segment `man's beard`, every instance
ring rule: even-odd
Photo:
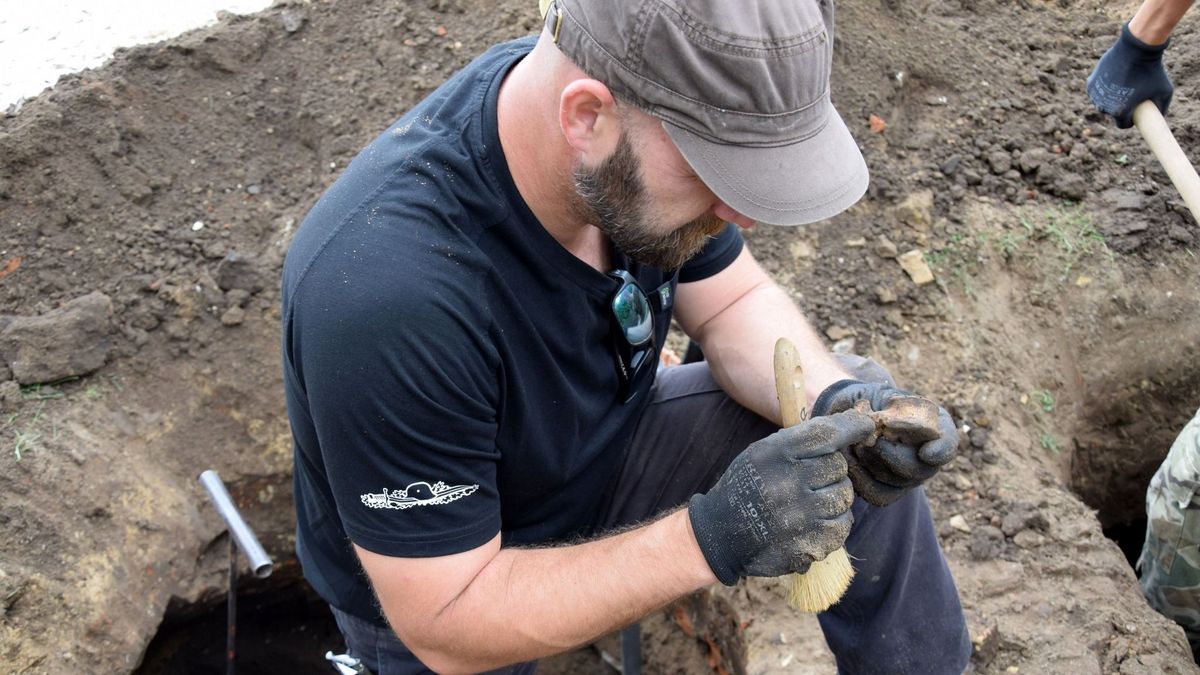
[[[595,169],[578,166],[574,171],[574,181],[578,198],[573,207],[576,217],[595,225],[608,236],[618,249],[639,263],[665,270],[677,269],[699,252],[711,237],[719,233],[725,226],[723,220],[708,212],[683,226],[664,234],[665,224],[653,214],[641,175],[639,163],[627,138],[623,133],[614,152]]]

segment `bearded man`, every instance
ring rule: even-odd
[[[369,145],[313,208],[295,237],[285,265],[283,335],[285,389],[294,438],[298,553],[307,578],[332,607],[351,654],[374,673],[533,671],[537,659],[588,643],[710,583],[798,572],[845,544],[859,572],[845,598],[819,618],[840,667],[847,672],[960,673],[970,652],[957,592],[936,540],[921,484],[954,456],[958,437],[948,414],[940,410],[941,438],[916,446],[879,441],[870,453],[848,453],[873,433],[874,424],[852,406],[861,399],[881,410],[898,391],[877,364],[832,358],[784,290],[758,266],[738,231],[755,223],[798,225],[828,218],[859,200],[869,181],[865,162],[828,96],[833,37],[833,5],[815,0],[554,0],[540,36],[495,46],[457,74]],[[799,347],[813,419],[780,432],[772,369],[773,344],[783,335]],[[671,318],[702,347],[708,361],[657,372]]]

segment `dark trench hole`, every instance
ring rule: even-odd
[[[237,608],[236,668],[239,672],[258,673],[328,674],[334,672],[324,657],[326,651],[343,652],[344,644],[327,604],[317,596],[303,579],[295,561],[281,565],[267,580],[257,580],[246,574],[240,581]],[[148,646],[140,667],[134,671],[135,675],[220,675],[226,672],[226,640],[227,608],[224,592],[208,600],[191,604],[173,603],[168,608],[158,632]]]
[[[1146,530],[1148,522],[1144,514],[1141,518],[1137,518],[1130,521],[1116,524],[1103,528],[1103,534],[1118,545],[1131,567],[1135,567],[1145,540]]]
[[[1130,365],[1092,383],[1090,389],[1100,393],[1085,401],[1074,438],[1070,482],[1071,489],[1087,504],[1095,509],[1104,534],[1119,546],[1132,567],[1136,565],[1146,536],[1146,492],[1151,479],[1168,453],[1177,436],[1200,405],[1200,367],[1191,365],[1196,359],[1187,359],[1184,365],[1166,368],[1159,364]]]

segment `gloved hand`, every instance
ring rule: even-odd
[[[843,450],[848,463],[848,474],[858,495],[873,505],[886,506],[896,501],[909,490],[936,474],[940,467],[954,458],[958,445],[957,429],[946,409],[938,407],[939,437],[920,444],[889,440],[880,436],[872,447],[857,445]],[[911,394],[886,384],[870,383],[847,379],[836,382],[825,389],[813,404],[811,413],[814,418],[853,409],[857,401],[864,400],[870,403],[872,410],[881,411],[888,407],[890,399]]]
[[[854,497],[845,460],[839,450],[866,440],[874,431],[874,422],[861,412],[853,411],[812,420],[780,431],[747,447],[735,458],[717,484],[706,494],[693,496],[688,505],[690,521],[703,554],[719,580],[729,586],[746,576],[773,576],[806,571],[813,561],[822,559],[845,543],[853,518],[849,510]]]
[[[1087,91],[1090,99],[1100,111],[1113,117],[1121,129],[1132,127],[1132,112],[1141,101],[1152,100],[1165,116],[1175,89],[1162,63],[1162,54],[1169,44],[1169,40],[1161,45],[1151,46],[1134,37],[1125,23],[1118,39],[1100,59],[1086,81]]]

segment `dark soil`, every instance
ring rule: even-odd
[[[290,443],[278,372],[278,274],[294,226],[362,145],[488,44],[531,32],[538,24],[533,2],[457,0],[312,3],[295,0],[160,44],[121,51],[107,66],[69,77],[0,122],[0,523],[0,671],[37,673],[177,670],[170,649],[148,648],[166,616],[163,641],[174,641],[184,612],[216,611],[225,583],[226,539],[195,477],[216,467],[275,558],[292,558]],[[752,250],[837,348],[874,356],[907,387],[940,399],[966,428],[960,457],[928,485],[933,511],[977,641],[976,672],[1195,673],[1182,631],[1146,607],[1122,550],[1102,532],[1138,522],[1146,483],[1184,421],[1200,406],[1199,229],[1135,132],[1117,131],[1088,107],[1082,80],[1133,9],[1096,2],[937,0],[923,2],[846,0],[840,5],[833,96],[867,157],[874,179],[864,202],[829,222],[799,229],[757,228],[747,236]],[[643,622],[646,672],[826,673],[834,670],[811,617],[798,617],[782,603],[780,581],[757,581],[691,598]],[[1200,157],[1200,39],[1189,16],[1166,56],[1178,88],[1169,119],[1185,150]],[[619,652],[612,637],[548,665],[549,672],[604,672]],[[916,286],[896,258],[919,249],[937,280]],[[313,629],[298,639],[314,655],[339,647],[333,634]],[[879,134],[868,127],[873,114],[888,124]],[[282,585],[265,596],[291,597]],[[33,344],[35,356],[13,356]]]

